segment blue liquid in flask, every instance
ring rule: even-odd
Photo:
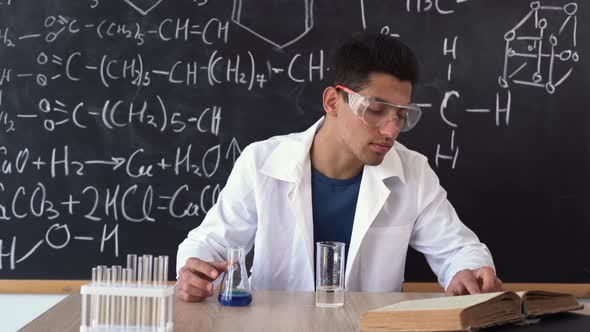
[[[252,300],[252,296],[250,292],[242,290],[233,290],[223,293],[219,293],[218,299],[220,303],[226,306],[246,306],[250,304]]]

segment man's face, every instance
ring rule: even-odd
[[[400,132],[393,120],[381,128],[370,127],[363,122],[363,120],[353,114],[348,104],[339,96],[337,104],[338,111],[337,124],[340,140],[358,160],[364,164],[373,166],[381,164],[386,154],[392,147]],[[376,97],[392,103],[401,104],[408,104],[411,102],[412,84],[408,81],[401,81],[392,75],[380,73],[374,73],[369,75],[369,83],[364,89],[355,92],[367,97]]]

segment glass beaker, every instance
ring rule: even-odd
[[[240,247],[236,248],[226,248],[228,265],[221,284],[221,288],[218,299],[221,304],[228,306],[246,306],[250,304],[252,300],[251,288],[248,277],[245,262],[246,253],[244,247]]]
[[[345,265],[345,244],[341,242],[316,242],[316,307],[332,308],[341,307],[344,305],[344,287]]]

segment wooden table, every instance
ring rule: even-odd
[[[345,307],[337,309],[325,309],[315,307],[315,297],[313,292],[254,292],[252,305],[245,307],[226,307],[219,304],[216,299],[212,297],[202,303],[188,303],[176,299],[174,317],[175,331],[312,331],[358,331],[358,320],[362,312],[404,300],[437,297],[443,294],[434,293],[345,293]],[[81,299],[80,294],[72,294],[24,327],[21,331],[79,331],[80,323]],[[590,315],[590,310],[587,306],[581,313]]]

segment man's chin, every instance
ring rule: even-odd
[[[375,162],[367,163],[364,165],[373,166],[379,166],[382,162],[384,160],[382,160]]]
[[[384,159],[384,155],[374,155],[367,158],[364,158],[363,162],[365,165],[372,166],[378,166],[382,163]]]

